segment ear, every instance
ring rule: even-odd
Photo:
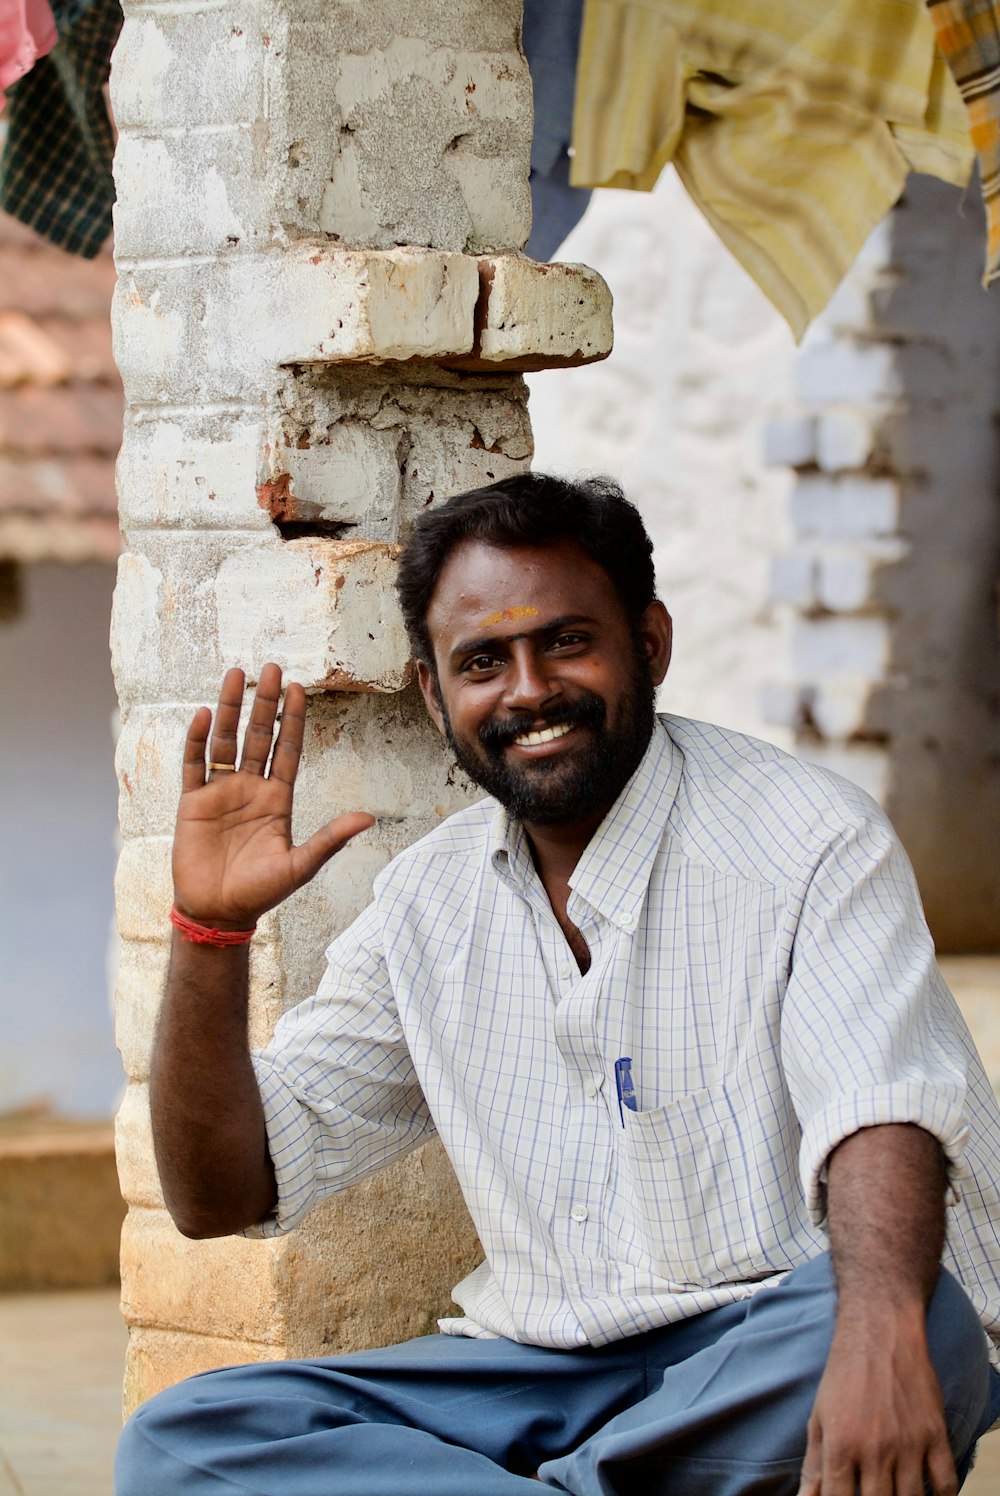
[[[430,717],[440,732],[444,734],[444,719],[441,709],[440,697],[437,679],[426,661],[417,660],[417,678],[426,708]]]
[[[666,676],[672,654],[672,620],[664,604],[657,599],[644,611],[638,634],[646,651],[652,683],[657,688]]]

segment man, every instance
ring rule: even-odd
[[[454,1292],[463,1315],[442,1323],[444,1334],[341,1358],[210,1372],[147,1403],[127,1429],[119,1461],[119,1496],[243,1491],[286,1496],[515,1496],[535,1480],[578,1496],[854,1496],[951,1496],[1000,1406],[989,1337],[1000,1337],[996,1182],[1000,1116],[968,1035],[937,973],[909,867],[882,814],[856,787],[741,735],[654,713],[653,696],[670,663],[670,618],[655,596],[650,544],[637,513],[614,485],[524,475],[454,499],[422,517],[402,559],[399,589],[427,707],[463,767],[493,798],[453,817],[380,874],[371,907],[332,946],[320,992],[285,1018],[263,1054],[246,1050],[247,943],[257,917],[305,881],[371,817],[343,815],[294,849],[289,814],[303,731],[304,692],[289,685],[272,753],[281,674],[263,669],[237,770],[241,673],[228,673],[215,718],[202,708],[188,734],[174,856],[177,929],[151,1079],[154,1125],[164,1196],[180,1228],[191,1236],[288,1230],[325,1194],[371,1172],[436,1131],[449,1151],[487,1258]]]

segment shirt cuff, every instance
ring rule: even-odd
[[[274,1212],[259,1223],[244,1230],[241,1234],[254,1239],[276,1237],[289,1231],[305,1217],[315,1200],[314,1144],[310,1114],[287,1089],[272,1066],[258,1055],[251,1056],[263,1105],[268,1144],[278,1186],[278,1200]]]
[[[919,1079],[892,1083],[842,1095],[811,1118],[803,1133],[799,1156],[800,1174],[810,1215],[816,1225],[825,1225],[827,1213],[827,1161],[838,1144],[857,1131],[878,1125],[908,1123],[917,1125],[938,1139],[945,1157],[948,1174],[947,1206],[957,1204],[966,1174],[964,1151],[970,1130],[964,1114],[965,1082],[943,1085]]]

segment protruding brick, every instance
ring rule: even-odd
[[[600,275],[586,266],[560,263],[542,264],[518,255],[502,255],[480,260],[481,289],[474,352],[470,359],[448,361],[460,367],[500,366],[520,371],[576,366],[608,357],[613,343],[611,292]]]
[[[823,738],[846,740],[862,732],[866,725],[867,708],[877,681],[866,675],[844,675],[820,683],[811,701],[811,720]]]
[[[794,415],[772,417],[765,423],[763,439],[763,461],[766,467],[802,467],[814,462],[816,453],[816,417],[802,413]]]
[[[830,617],[798,620],[794,626],[792,636],[793,667],[796,678],[804,682],[823,681],[831,677],[863,678],[870,681],[882,679],[888,662],[890,639],[888,623],[883,617]]]
[[[878,602],[877,577],[885,566],[896,563],[908,554],[908,544],[901,540],[888,538],[850,547],[830,547],[820,552],[817,561],[817,597],[821,606],[835,612],[851,612],[875,606]]]
[[[764,685],[759,694],[758,701],[762,717],[769,725],[793,730],[801,727],[807,706],[811,700],[812,694],[807,687],[792,682],[774,683]]]
[[[864,410],[840,407],[825,410],[817,417],[816,458],[821,469],[828,472],[841,472],[864,467],[875,450],[877,438],[878,424],[872,413]]]
[[[897,530],[899,521],[900,491],[898,483],[889,478],[845,477],[837,479],[807,475],[799,478],[792,492],[791,507],[793,524],[800,535],[839,540],[891,535]]]
[[[772,558],[770,584],[770,597],[773,602],[807,610],[814,606],[816,601],[816,559],[811,552],[800,549]]]
[[[795,364],[795,380],[798,396],[808,404],[823,405],[839,403],[859,405],[876,404],[897,398],[903,394],[903,383],[893,347],[882,344],[830,340],[818,341],[802,350]]]

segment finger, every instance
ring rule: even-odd
[[[895,1476],[894,1496],[924,1496],[925,1486],[923,1475],[923,1462],[920,1458],[912,1459],[901,1455],[896,1469]]]
[[[298,683],[288,683],[281,714],[281,722],[272,757],[270,775],[288,784],[293,784],[297,774],[302,748],[306,716],[306,701],[304,689]]]
[[[808,1426],[808,1435],[807,1446],[802,1466],[798,1496],[819,1496],[821,1482],[822,1460],[822,1437],[818,1421],[814,1417]]]
[[[837,1448],[834,1440],[827,1438],[824,1442],[822,1453],[822,1465],[820,1473],[819,1489],[823,1496],[855,1496],[862,1488],[862,1473],[857,1461]]]
[[[220,693],[209,748],[209,762],[235,766],[237,743],[237,735],[245,681],[244,672],[238,668],[232,668],[226,672]]]
[[[185,741],[182,772],[182,791],[188,791],[197,788],[205,784],[205,750],[211,722],[211,710],[207,707],[200,707],[196,713],[189,727]]]
[[[263,776],[271,751],[274,725],[277,714],[281,688],[281,670],[277,665],[269,663],[261,669],[250,718],[244,740],[240,769]]]
[[[292,858],[296,887],[300,887],[317,873],[321,867],[351,839],[375,824],[375,818],[367,813],[353,812],[339,816],[329,822],[300,846],[292,849]]]
[[[957,1474],[954,1458],[945,1433],[942,1433],[940,1437],[934,1441],[928,1453],[926,1463],[930,1486],[933,1496],[954,1496],[958,1489]]]

